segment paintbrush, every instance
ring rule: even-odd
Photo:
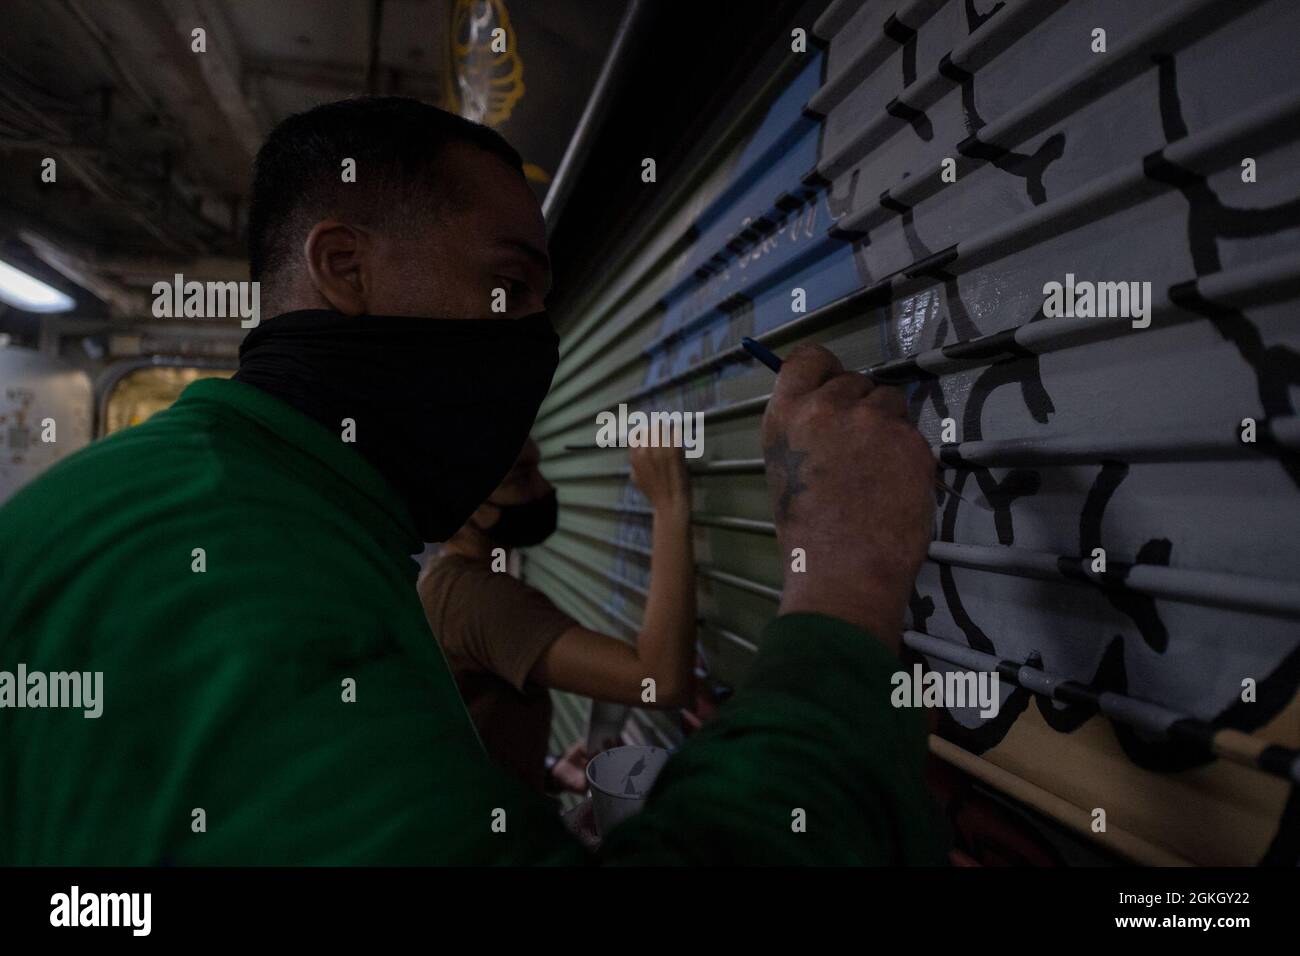
[[[775,373],[779,373],[783,364],[783,360],[770,350],[753,339],[745,336],[741,341],[743,348],[756,359]],[[994,510],[985,503],[966,498],[957,492],[940,477],[936,474],[935,483],[938,488],[960,500],[989,511]]]

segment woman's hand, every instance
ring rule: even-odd
[[[654,509],[689,508],[689,481],[682,448],[668,447],[634,447],[629,450],[629,460],[633,480]]]
[[[576,742],[570,746],[563,756],[551,767],[550,773],[559,789],[580,794],[586,794],[588,787],[585,771],[589,759],[583,742]]]

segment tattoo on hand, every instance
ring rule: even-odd
[[[786,521],[794,496],[809,487],[801,481],[799,470],[809,453],[791,449],[787,437],[783,434],[765,449],[764,455],[769,475],[779,479],[781,490],[776,501],[776,516],[779,521]]]

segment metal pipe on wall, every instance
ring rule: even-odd
[[[628,5],[614,35],[609,52],[595,82],[591,95],[580,117],[542,205],[548,233],[552,233],[566,202],[576,183],[577,174],[590,150],[596,134],[611,105],[614,94],[623,75],[627,48],[646,6],[642,0],[628,0]]]

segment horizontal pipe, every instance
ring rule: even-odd
[[[728,585],[755,595],[779,602],[781,598],[781,590],[712,567],[706,564],[695,563],[694,570],[698,577]],[[612,572],[579,558],[559,552],[554,552],[587,571],[600,577],[612,584],[630,589],[649,599],[649,590],[637,584],[615,576]],[[619,542],[612,538],[566,529],[565,534],[620,550],[631,551],[645,556],[649,555],[648,549]],[[546,546],[548,551],[554,550]]]
[[[860,0],[833,0],[813,23],[813,34],[825,41],[829,41],[861,7]]]
[[[1185,137],[1099,177],[1059,198],[1050,200],[968,239],[961,240],[952,247],[948,264],[960,262],[963,273],[1006,257],[1009,253],[1031,248],[1046,239],[1062,235],[1061,223],[1068,224],[1068,231],[1104,218],[1126,193],[1147,190],[1144,198],[1151,199],[1153,183],[1147,171],[1152,163],[1163,162],[1194,168],[1211,159],[1222,160],[1231,147],[1248,145],[1261,131],[1276,128],[1300,130],[1300,96],[1289,93],[1278,96],[1239,114],[1231,120]],[[1168,185],[1158,184],[1163,191]]]
[[[931,452],[945,468],[1056,466],[1114,461],[1135,462],[1207,460],[1260,456],[1275,448],[1300,449],[1300,416],[1257,422],[1255,443],[1241,442],[1238,423],[1212,431],[1201,428],[1144,432],[1124,436],[1088,434],[931,444]],[[689,464],[688,474],[701,477],[766,473],[765,460],[759,459],[722,459]],[[623,467],[549,476],[556,483],[596,480],[628,480],[631,469]],[[572,450],[598,451],[617,450],[594,446]]]
[[[750,654],[757,654],[759,649],[757,644],[731,630],[724,628],[712,621],[700,620],[699,626],[711,631]]]
[[[1239,731],[1219,728],[1159,704],[1107,691],[1096,691],[1075,681],[1015,662],[1002,660],[994,656],[914,630],[906,630],[902,642],[917,652],[966,669],[998,673],[1000,678],[1034,693],[1067,703],[1087,705],[1109,718],[1149,733],[1181,740],[1204,748],[1209,754],[1267,773],[1300,782],[1300,751],[1281,747]],[[742,647],[757,649],[753,642],[703,620],[705,628],[738,640]],[[546,572],[574,595],[581,593],[555,574]],[[583,561],[582,566],[605,579],[613,579],[609,573],[593,569]]]
[[[604,616],[630,631],[632,636],[638,635],[641,627],[626,616],[605,607],[567,582],[560,574],[553,570],[543,561],[534,560],[531,566],[551,578],[556,583],[561,585],[572,598],[576,598],[582,603],[587,605]],[[524,572],[526,576],[529,572],[529,564],[525,563]]]
[[[736,588],[766,599],[779,603],[782,598],[782,590],[756,582],[742,576],[719,570],[708,565],[696,564],[696,572],[700,577]]]
[[[979,129],[961,144],[963,154],[956,158],[958,179],[987,162],[974,154],[976,146],[1000,146],[1021,142],[1062,116],[1062,105],[1085,88],[1091,101],[1150,69],[1149,53],[1156,51],[1170,53],[1169,42],[1174,33],[1187,33],[1189,26],[1206,23],[1212,28],[1221,28],[1222,17],[1201,21],[1193,18],[1205,8],[1228,4],[1229,0],[1199,0],[1191,5],[1174,8],[1148,25],[1145,30],[1126,39],[1105,56],[1091,58],[1084,66],[1025,100],[1016,107]],[[899,182],[883,193],[899,204],[913,206],[944,188],[941,160],[919,173]],[[864,231],[897,214],[897,210],[879,204],[857,211],[838,224],[847,231]],[[1243,13],[1259,0],[1231,4],[1230,16]],[[821,169],[822,174],[830,178],[831,170]]]
[[[1128,591],[1186,603],[1289,617],[1300,617],[1300,584],[1286,580],[1204,571],[1141,563],[1133,564],[1109,558],[1106,572],[1091,571],[1092,560],[1005,546],[985,546],[936,541],[929,546],[929,560],[935,563],[1027,578],[1089,584],[1104,590]]]
[[[564,524],[560,524],[557,528],[558,532],[562,533],[608,547],[633,553],[645,558],[652,558],[652,549],[647,547],[626,542],[622,542],[611,536],[594,534],[589,532],[581,531],[571,528]]]
[[[1237,428],[1169,430],[1124,436],[1070,435],[1040,438],[966,442],[931,447],[942,465],[956,469],[975,467],[1012,467],[1100,463],[1104,461],[1140,462],[1145,461],[1187,461],[1256,456],[1273,447],[1300,449],[1300,416],[1257,423],[1255,444],[1241,442]]]
[[[1022,358],[1027,351],[1039,355],[1110,338],[1163,328],[1190,320],[1191,314],[1176,301],[1193,292],[1211,300],[1246,299],[1256,302],[1292,293],[1300,286],[1300,263],[1289,254],[1239,267],[1195,277],[1166,286],[1151,301],[1151,329],[1134,329],[1127,321],[1096,317],[1084,319],[1041,319],[859,369],[884,384],[897,385]],[[883,287],[891,286],[916,262],[874,284],[753,338],[769,347],[837,322],[842,313],[852,312],[855,304],[874,302]],[[747,350],[737,344],[641,389],[614,403],[634,406],[643,399],[731,362],[754,362]],[[538,441],[568,430],[589,415],[568,416],[563,423],[537,431]],[[970,249],[978,253],[989,246],[988,233],[970,240]],[[1012,221],[1027,230],[1031,212]],[[747,407],[761,406],[761,398],[742,399]],[[1300,121],[1300,98],[1293,98],[1292,108]],[[1056,202],[1078,202],[1073,193]],[[725,407],[705,412],[705,416],[722,414]],[[1004,246],[1014,238],[1004,236],[997,240]],[[590,412],[591,428],[595,429],[595,412]]]
[[[763,459],[720,459],[720,460],[689,463],[686,468],[689,474],[695,476],[707,476],[762,473],[766,470]],[[554,476],[547,475],[553,481],[622,480],[630,479],[631,473],[629,467],[585,472],[578,474]],[[582,450],[617,450],[626,452],[626,449],[607,449],[594,447]]]
[[[1131,592],[1180,602],[1285,617],[1300,617],[1300,585],[1286,580],[1127,562],[1108,557],[1106,573],[1091,571],[1092,556],[1075,557],[1000,545],[991,546],[931,541],[927,561],[981,571],[1092,587],[1108,592]],[[775,523],[740,518],[692,513],[692,524],[775,536]],[[755,582],[746,582],[753,593],[780,599],[780,591]],[[629,508],[584,504],[580,508],[621,515]]]
[[[612,538],[573,530],[566,528],[561,528],[565,533],[597,543],[635,552],[649,558],[651,553],[650,549],[626,543],[621,543]],[[698,625],[710,630],[749,653],[757,653],[758,646],[746,638],[715,623],[700,619]],[[633,631],[640,631],[624,618],[622,622]],[[585,600],[595,605],[592,599],[584,595]],[[614,613],[601,608],[603,613],[610,614]]]
[[[1062,200],[1048,203],[997,228],[988,231],[988,238],[981,242],[980,237],[958,244],[968,259],[978,251],[986,253],[1025,231],[1025,223],[1055,217],[1061,210],[1072,211],[1085,210],[1102,196],[1113,197],[1117,191],[1148,181],[1145,166],[1140,162],[1103,177],[1075,190]],[[1276,126],[1295,118],[1296,97],[1284,94],[1207,131],[1187,137],[1157,152],[1170,161],[1182,163],[1199,156],[1220,153],[1232,143],[1255,136],[1258,129]],[[881,215],[882,207],[872,206],[836,223],[836,231],[856,231],[864,229],[872,218]],[[1180,11],[1162,19],[1152,31],[1152,36],[1162,36],[1181,15]],[[566,407],[597,384],[613,376],[607,374],[557,407],[547,410],[547,417]],[[921,262],[915,262],[885,279],[881,283],[891,283],[900,273],[908,278]],[[833,158],[823,163],[822,174],[829,178],[834,175]],[[620,364],[620,371],[645,359],[639,354]],[[1152,40],[1144,35],[1125,46],[1135,49]],[[981,43],[987,42],[988,31],[976,31]],[[1224,0],[1203,0],[1197,6],[1214,5]],[[984,138],[991,140],[993,127],[984,127]],[[1008,12],[996,22],[1009,24]],[[999,258],[1007,253],[1000,249],[993,257]],[[1074,81],[1084,82],[1083,70]],[[1064,206],[1060,203],[1074,199],[1073,205]],[[1102,58],[1097,64],[1104,64],[1108,58]],[[1091,65],[1085,70],[1095,70],[1097,66]],[[911,184],[919,182],[921,178],[913,178]],[[1049,210],[1046,218],[1040,210]],[[710,360],[708,368],[718,363]],[[1022,117],[1014,122],[1025,122]]]
[[[902,643],[919,653],[970,670],[997,673],[1000,678],[1031,692],[1065,703],[1089,706],[1106,717],[1149,733],[1199,746],[1213,756],[1300,783],[1300,751],[1275,745],[1239,731],[1216,728],[1210,724],[1159,704],[1107,691],[1097,691],[1070,679],[1013,661],[1005,660],[919,631],[905,630]]]
[[[1079,69],[1047,87],[976,132],[962,144],[968,154],[972,143],[997,144],[1019,143],[1037,129],[1037,120],[1060,120],[1064,103],[1074,103],[1085,90],[1091,102],[1151,67],[1148,52],[1170,52],[1171,34],[1188,34],[1188,25],[1196,25],[1196,14],[1213,7],[1229,7],[1226,17],[1236,16],[1261,0],[1195,0],[1171,9],[1101,57],[1092,57]],[[937,99],[941,87],[954,82],[944,70],[975,74],[988,51],[972,56],[976,42],[988,42],[981,29],[940,59],[940,66],[899,93],[896,102],[914,109],[925,109]],[[887,134],[888,125],[899,120],[887,112],[880,112],[841,148],[818,162],[818,174],[829,180],[849,170]],[[935,164],[888,193],[905,202],[915,202],[904,197],[929,195],[940,183],[940,164]],[[975,168],[983,162],[965,155],[956,161],[962,173]],[[842,229],[859,228],[864,213],[858,212],[853,219],[841,222]],[[1207,29],[1221,27],[1225,17],[1203,19]],[[1010,25],[1001,15],[991,22]],[[829,113],[829,108],[820,108],[818,112]]]
[[[1232,145],[1247,142],[1261,130],[1275,127],[1296,128],[1300,123],[1300,97],[1286,92],[1214,127],[1191,135],[1089,182],[1060,198],[1036,207],[952,246],[944,259],[947,266],[960,259],[965,272],[1038,242],[1060,222],[1068,222],[1071,229],[1105,215],[1120,193],[1151,184],[1146,170],[1152,157],[1186,166],[1208,157],[1222,157]],[[868,287],[755,338],[767,345],[768,339],[784,339],[806,325],[828,325],[847,302],[903,284],[925,273],[926,260],[916,260]],[[749,356],[738,344],[652,385],[640,389],[624,400],[628,404],[721,365]],[[1084,330],[1099,331],[1129,329],[1128,323],[1091,319],[1076,327],[1067,327],[1070,338]],[[1167,296],[1152,310],[1182,312]],[[565,429],[551,428],[538,435],[543,438]],[[1278,257],[1282,264],[1294,261],[1294,255]],[[952,353],[953,346],[931,351]],[[1199,283],[1203,277],[1196,276],[1190,281]],[[1055,319],[1056,323],[1081,321]],[[1185,282],[1170,288],[1186,287]]]
[[[770,344],[810,334],[821,328],[850,317],[857,309],[878,301],[887,279],[856,291],[754,338],[763,344]],[[662,381],[645,386],[620,401],[629,405],[656,392],[696,377],[705,372],[739,360],[753,361],[752,356],[741,346],[737,344],[670,376]],[[538,432],[535,436],[539,441],[565,430],[582,421],[587,415],[568,416],[564,425],[549,427]],[[548,410],[547,415],[539,420],[539,425],[577,400],[577,394],[562,406]],[[643,362],[646,356],[638,351],[635,361]],[[590,412],[594,427],[595,412]]]
[[[881,110],[856,127],[853,136],[819,162],[817,172],[826,181],[844,172],[891,135],[890,126],[906,126],[907,121],[896,115],[899,105],[907,110],[921,111],[934,104],[953,82],[944,72],[942,65],[905,87],[888,106],[896,108]],[[941,62],[951,62],[972,73],[1020,39],[1031,29],[1062,5],[1062,0],[1009,0],[1006,9],[954,47]],[[839,99],[815,95],[810,102],[817,101],[816,113],[827,115]],[[846,89],[837,92],[848,94]]]
[[[903,644],[922,654],[971,670],[994,672],[1014,685],[1052,699],[1074,704],[1084,703],[1109,718],[1150,733],[1182,740],[1202,747],[1212,754],[1242,765],[1300,782],[1300,751],[1274,745],[1239,731],[1219,728],[1159,704],[1107,691],[1096,691],[1070,679],[1015,662],[1003,660],[980,651],[914,630],[905,630]],[[595,575],[623,587],[628,584],[607,571],[557,552],[556,556],[564,558]],[[727,574],[731,581],[772,592],[779,601],[779,591]]]
[[[552,544],[543,544],[539,548],[533,549],[555,557],[578,568],[603,579],[610,584],[623,589],[631,591],[640,597],[643,601],[648,599],[649,593],[648,588],[636,582],[618,576],[585,560],[563,551],[558,550]]]
[[[1023,358],[1026,351],[1036,356],[1135,332],[1128,323],[1096,318],[1052,318],[1028,322],[1012,328],[912,354],[905,357],[857,369],[879,381],[899,385]],[[1195,292],[1212,301],[1257,304],[1300,292],[1300,254],[1288,253],[1259,262],[1221,271],[1174,284],[1168,288]],[[702,411],[706,423],[763,412],[771,394],[764,394]],[[1163,327],[1193,318],[1174,305],[1166,290],[1152,302],[1152,328]],[[792,323],[758,337],[763,342],[796,323]],[[700,363],[682,373],[698,374],[712,363]],[[735,349],[735,359],[749,358],[742,348]],[[543,438],[565,429],[561,428],[538,436]],[[635,395],[623,400],[631,403]]]
[[[869,77],[902,46],[889,32],[891,26],[898,25],[913,33],[932,17],[935,12],[943,6],[945,0],[913,0],[909,5],[878,25],[878,32],[870,36],[843,66],[830,76],[818,91],[811,96],[805,108],[809,112],[823,117],[858,85]],[[813,33],[825,41],[833,43],[836,35],[860,6],[850,0],[841,4],[833,4],[814,24]]]

